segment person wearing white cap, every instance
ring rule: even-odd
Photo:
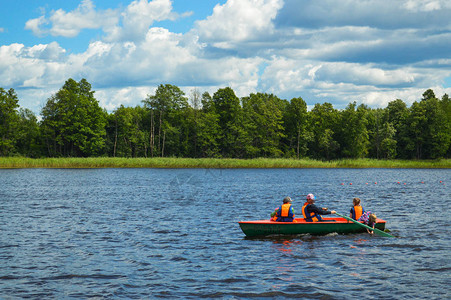
[[[318,207],[314,204],[316,199],[314,195],[312,194],[308,194],[306,200],[307,198],[307,201],[302,208],[302,212],[304,219],[308,222],[321,222],[322,220],[321,214],[322,215],[334,214],[337,212],[333,210],[328,212],[327,208],[322,208]]]

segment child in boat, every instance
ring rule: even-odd
[[[359,220],[359,219],[365,212],[364,208],[360,205],[361,201],[360,198],[353,198],[353,206],[350,211],[350,217],[354,219],[355,220]]]
[[[369,211],[364,213],[363,213],[361,217],[357,220],[360,221],[361,221],[366,225],[373,228],[374,229],[377,222],[377,218],[376,214],[372,213]],[[371,234],[372,234],[375,232],[368,229],[367,228],[367,232]]]
[[[369,219],[368,226],[372,227],[374,229],[377,222],[377,216],[375,214],[371,213],[369,216]],[[367,229],[368,233],[372,234],[375,232],[373,231],[375,230],[371,231]]]

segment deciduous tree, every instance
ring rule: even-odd
[[[94,91],[91,90],[91,85],[84,79],[78,82],[70,78],[57,93],[48,99],[46,104],[42,110],[42,127],[45,138],[48,145],[48,152],[49,156],[70,156],[81,157],[102,155],[105,144],[105,138],[106,112],[101,109],[97,101],[94,97]]]
[[[11,154],[15,151],[16,135],[16,130],[18,125],[19,117],[17,109],[19,108],[18,99],[17,95],[13,88],[6,91],[2,88],[0,88],[0,156],[7,156]]]
[[[307,112],[307,105],[305,101],[300,97],[298,98],[293,98],[286,107],[283,120],[284,120],[284,124],[286,138],[288,145],[289,150],[294,148],[297,158],[304,157],[309,149],[309,144],[313,141],[313,136],[310,130],[308,130],[308,126],[310,122],[308,113]]]

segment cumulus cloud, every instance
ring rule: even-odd
[[[450,74],[451,56],[449,49],[451,42],[450,2],[440,0],[403,0],[392,2],[372,0],[365,1],[337,0],[314,1],[278,0],[231,0],[215,6],[210,16],[196,22],[186,34],[175,33],[163,27],[156,27],[155,23],[166,20],[176,21],[185,14],[174,13],[171,0],[134,0],[124,8],[97,10],[92,0],[84,0],[76,9],[67,12],[60,9],[28,21],[25,27],[38,36],[46,35],[75,37],[85,29],[101,29],[105,35],[91,40],[85,51],[80,53],[69,53],[56,42],[28,47],[18,43],[0,47],[0,86],[19,87],[18,95],[31,95],[33,90],[57,91],[69,76],[77,80],[85,78],[91,83],[102,106],[111,111],[120,105],[137,105],[161,83],[171,83],[179,86],[187,92],[194,87],[214,93],[220,87],[231,86],[239,97],[254,92],[273,93],[283,98],[303,97],[310,106],[316,103],[327,101],[340,108],[353,101],[381,107],[398,97],[409,103],[419,99],[426,89],[433,88],[437,96],[451,91],[440,86]]]
[[[260,78],[260,89],[290,99],[294,97],[303,97],[311,108],[316,103],[329,102],[334,103],[336,107],[342,108],[351,102],[355,101],[377,107],[385,107],[391,100],[402,99],[408,103],[419,100],[426,89],[433,88],[438,96],[451,91],[439,86],[440,78],[444,78],[450,73],[446,69],[440,70],[408,66],[397,68],[388,66],[384,69],[381,65],[369,64],[364,65],[354,63],[288,59],[284,57],[273,57]]]
[[[25,28],[31,30],[35,35],[40,36],[47,35],[69,37],[75,37],[84,29],[90,29],[107,28],[118,22],[117,12],[113,10],[96,11],[93,2],[90,0],[83,0],[79,6],[74,10],[69,12],[59,9],[50,13],[50,17],[46,18],[44,15],[26,22]],[[50,28],[45,26],[50,24]]]
[[[31,30],[35,36],[42,36],[46,35],[48,31],[46,29],[40,28],[44,25],[48,23],[48,22],[43,15],[41,17],[29,20],[26,22],[25,29]]]
[[[155,88],[151,87],[124,87],[120,88],[112,87],[106,87],[108,88],[103,88],[96,91],[95,96],[99,101],[99,105],[109,111],[114,111],[120,105],[129,106],[133,106],[138,105],[137,101],[144,100],[149,94],[153,94],[155,92]]]
[[[0,71],[1,85],[10,86],[15,86],[20,88],[27,87],[40,87],[60,81],[62,76],[67,75],[64,59],[61,62],[61,57],[63,57],[65,50],[61,48],[56,42],[45,45],[36,45],[32,47],[26,47],[22,44],[15,44],[0,47]]]
[[[101,23],[109,23],[112,16],[107,13],[100,13],[96,12],[93,3],[89,0],[83,0],[81,4],[77,8],[77,9],[71,12],[66,12],[60,9],[53,12],[49,19],[52,26],[49,33],[54,36],[73,37],[78,35],[81,30],[86,29],[95,29],[100,28],[103,24]]]
[[[233,46],[233,42],[242,41],[257,40],[266,35],[271,34],[274,30],[272,21],[276,16],[278,11],[283,5],[283,0],[229,0],[223,5],[216,5],[212,15],[203,20],[198,21],[196,25],[197,30],[202,40],[213,42],[216,47],[221,48],[229,48]]]
[[[154,0],[152,1],[140,0],[138,1],[133,1],[121,15],[121,24],[117,24],[115,27],[105,29],[108,33],[106,40],[111,41],[124,41],[122,40],[135,41],[140,40],[144,38],[149,28],[155,21],[170,20],[177,19],[178,15],[172,11],[172,4],[170,0]]]
[[[122,11],[118,9],[96,10],[95,6],[92,0],[83,0],[79,6],[72,11],[67,12],[61,9],[51,12],[49,18],[44,15],[26,22],[25,28],[31,30],[36,36],[43,36],[49,34],[53,36],[74,37],[80,34],[83,29],[101,29],[106,33],[105,41],[136,41],[143,38],[149,28],[155,21],[172,20],[189,15],[191,13],[185,13],[180,15],[172,11],[172,4],[171,0],[136,0],[132,2]]]

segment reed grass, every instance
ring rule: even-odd
[[[122,158],[102,157],[80,158],[44,158],[36,159],[20,157],[0,157],[0,168],[90,168],[451,168],[451,159],[429,160],[387,160],[365,159],[345,159],[329,161],[320,161],[308,159],[272,159],[268,158],[244,159],[188,158]]]

